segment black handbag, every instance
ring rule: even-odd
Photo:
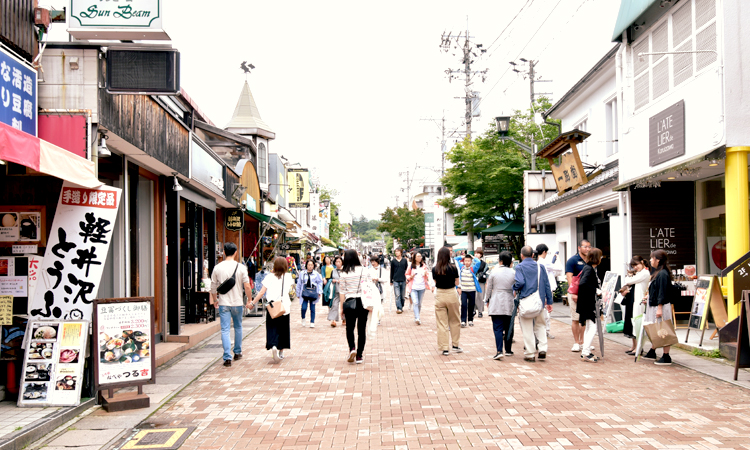
[[[239,263],[238,263],[232,276],[220,284],[217,288],[217,292],[222,295],[226,294],[235,286],[236,282],[236,273]]]

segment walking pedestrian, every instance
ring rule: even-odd
[[[408,262],[403,256],[403,250],[399,248],[394,251],[395,257],[391,260],[390,275],[390,283],[394,290],[394,294],[397,311],[397,314],[401,314],[406,301],[406,271],[408,266]]]
[[[626,296],[632,290],[628,303],[623,302],[626,308],[625,321],[623,333],[631,338],[632,342],[632,346],[626,353],[634,357],[637,343],[636,338],[640,332],[640,328],[635,330],[632,321],[633,318],[643,315],[644,310],[644,306],[643,302],[647,291],[650,278],[650,266],[649,262],[640,256],[634,255],[629,263],[630,269],[622,281],[623,286],[620,291],[621,295]],[[641,319],[641,328],[643,323]]]
[[[334,267],[331,258],[328,256],[324,256],[323,261],[320,267],[320,274],[324,281],[324,286],[331,280]]]
[[[497,353],[492,359],[500,360],[505,356],[511,356],[512,338],[509,334],[514,305],[513,286],[515,279],[515,270],[511,268],[512,256],[509,251],[502,251],[499,256],[499,265],[490,272],[487,278],[485,293],[488,314],[492,321]]]
[[[381,304],[384,296],[384,284],[388,282],[384,268],[380,264],[380,258],[374,254],[370,259],[371,261],[371,265],[369,269],[370,275],[380,294],[381,300]]]
[[[602,255],[602,251],[596,248],[590,248],[586,257],[586,264],[581,271],[579,284],[577,304],[577,312],[580,324],[585,327],[584,339],[581,348],[581,357],[584,362],[597,362],[598,358],[592,353],[592,342],[597,333],[596,322],[598,318],[597,304],[596,300],[600,286],[600,282],[595,269],[601,261]]]
[[[330,290],[331,303],[329,306],[328,320],[331,321],[331,327],[337,327],[337,321],[341,320],[339,313],[339,306],[340,302],[339,295],[339,290],[340,272],[343,267],[343,260],[340,256],[336,256],[334,260],[334,268],[332,272],[332,276]]]
[[[656,250],[651,253],[650,263],[653,270],[648,288],[648,305],[643,323],[653,323],[660,322],[664,320],[671,320],[672,316],[672,299],[670,293],[672,289],[672,277],[667,254],[664,250]],[[663,356],[654,362],[658,365],[671,365],[670,346],[665,346],[663,349]],[[653,346],[644,357],[648,359],[656,359],[657,355]]]
[[[410,298],[414,315],[414,320],[417,325],[421,325],[420,311],[425,291],[431,283],[430,274],[427,266],[423,260],[423,256],[420,252],[415,252],[412,258],[411,264],[406,273],[408,284],[407,290]]]
[[[458,269],[452,262],[450,248],[442,247],[438,252],[436,264],[432,271],[435,288],[435,313],[436,317],[438,346],[444,356],[449,356],[451,347],[455,353],[463,353],[460,345],[460,312],[461,306],[459,298],[461,289]]]
[[[475,251],[475,260],[479,260],[479,264],[477,268],[476,274],[479,285],[479,289],[476,294],[475,308],[476,314],[479,318],[483,317],[485,301],[485,285],[488,277],[489,267],[484,259],[484,253],[482,248],[477,248]]]
[[[231,242],[226,242],[224,246],[225,260],[215,266],[211,276],[210,304],[214,306],[218,306],[221,329],[221,335],[223,350],[224,366],[231,367],[232,359],[237,360],[242,358],[241,344],[242,340],[242,328],[243,308],[245,304],[243,297],[243,288],[248,300],[252,298],[252,289],[246,266],[237,260],[237,246]],[[227,291],[222,294],[218,293],[220,286],[232,278],[235,280],[233,286]],[[233,325],[234,331],[234,345],[232,349],[230,339],[230,329]],[[230,350],[235,354],[233,358]]]
[[[271,351],[273,360],[278,362],[284,359],[284,350],[290,349],[290,320],[291,300],[288,294],[289,287],[293,285],[294,281],[288,270],[288,261],[282,257],[275,257],[272,272],[264,278],[263,287],[252,302],[252,308],[265,295],[269,302],[281,302],[284,308],[284,314],[276,318],[271,317],[270,313],[266,310],[266,349]]]
[[[297,283],[296,293],[301,305],[301,326],[306,327],[306,321],[305,317],[309,305],[310,313],[310,328],[314,328],[315,318],[315,305],[322,296],[323,286],[323,280],[320,274],[315,269],[314,260],[310,259],[305,262],[305,270],[298,276]]]
[[[346,318],[346,334],[349,351],[347,362],[359,364],[364,362],[364,350],[366,342],[367,320],[369,311],[363,307],[361,295],[361,283],[366,272],[360,261],[356,251],[350,249],[345,252],[342,269],[339,274],[340,314]],[[354,330],[356,326],[357,332],[357,339],[355,343]]]
[[[586,264],[586,256],[591,247],[591,242],[585,239],[578,244],[578,252],[566,262],[565,273],[569,287],[571,285],[573,277],[578,276],[583,268]],[[572,332],[575,342],[571,350],[577,352],[581,351],[581,346],[583,342],[584,334],[584,327],[580,324],[577,312],[577,295],[568,293],[567,297],[569,309],[571,314]]]
[[[476,269],[479,265],[479,261],[475,264],[471,255],[466,254],[463,258],[463,266],[460,273],[461,291],[461,327],[466,327],[468,322],[468,326],[473,326],[473,317],[476,299],[476,293],[481,291],[476,275]]]
[[[546,359],[547,345],[546,327],[544,321],[544,306],[551,306],[553,300],[547,276],[541,276],[541,268],[533,259],[533,250],[529,245],[521,248],[521,262],[516,268],[513,289],[518,295],[519,301],[538,292],[543,308],[535,317],[519,317],[519,322],[524,340],[524,361],[534,362],[537,357],[541,360]]]
[[[543,243],[536,246],[537,259],[537,263],[541,265],[545,269],[553,296],[558,286],[557,284],[556,277],[562,273],[562,268],[555,263],[559,252],[556,252],[555,255],[549,255],[549,249],[547,245]],[[551,333],[551,307],[549,310],[545,310],[545,316],[546,332],[548,339],[552,339],[556,338]]]

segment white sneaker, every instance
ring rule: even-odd
[[[279,362],[280,361],[279,352],[276,346],[273,346],[271,350],[272,350],[272,355],[273,359],[275,362]]]
[[[590,350],[592,351],[595,350],[595,346],[591,345],[593,346],[590,346]]]
[[[310,328],[315,328],[315,324],[314,323],[310,323]]]
[[[306,321],[305,319],[301,319],[301,326],[304,327],[306,326]]]
[[[421,325],[421,320],[417,319],[416,318],[415,322],[417,325]]]
[[[574,344],[571,350],[573,352],[579,352],[581,351],[581,347],[578,343]]]

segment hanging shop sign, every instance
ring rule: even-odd
[[[18,59],[13,56],[3,48],[0,47],[0,122],[37,137],[37,72]]]
[[[159,40],[169,40],[169,36],[162,30],[162,8],[163,0],[135,0],[104,2],[100,0],[70,0],[70,15],[68,32],[77,39]]]
[[[112,238],[112,234],[120,202],[121,190],[115,187],[105,186],[95,189],[82,188],[64,181],[53,222],[51,234],[40,270],[41,276],[30,304],[31,316],[38,319],[64,319],[69,320],[90,319],[92,314],[92,303],[97,291]]]
[[[653,116],[649,118],[649,166],[653,167],[666,161],[676,158],[685,154],[685,126],[684,99],[680,101]]]
[[[289,194],[289,208],[308,208],[310,205],[310,192],[309,173],[308,169],[288,169],[287,176],[287,187]]]
[[[36,406],[74,406],[80,403],[81,392],[89,326],[90,321],[31,321],[27,325],[22,383],[17,405],[23,407]]]
[[[239,209],[235,209],[231,210],[226,210],[225,215],[225,228],[230,231],[237,231],[241,230],[244,226],[244,212]]]
[[[213,191],[224,196],[224,166],[214,158],[210,152],[194,139],[192,140],[191,163],[191,178]]]
[[[98,339],[94,359],[94,374],[96,390],[154,383],[155,361],[152,351],[152,339],[154,335],[154,297],[135,297],[137,298],[96,299],[93,318],[94,336]]]

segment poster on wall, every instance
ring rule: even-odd
[[[21,407],[40,406],[74,406],[80,403],[81,392],[89,325],[90,321],[29,321],[26,332],[25,353],[21,385],[17,404]]]
[[[718,236],[706,236],[709,265],[709,274],[719,275],[727,266],[726,240],[722,237]]]
[[[39,242],[41,239],[41,213],[33,211],[22,212],[6,211],[0,211],[0,219],[1,223],[0,232],[0,242]]]
[[[30,316],[39,319],[64,319],[68,320],[91,319],[93,308],[92,303],[97,291],[112,238],[112,234],[120,202],[121,190],[115,187],[105,186],[95,189],[87,189],[65,182],[62,188],[51,230],[48,244],[41,266],[39,279],[29,306]]]
[[[127,386],[154,382],[155,361],[152,352],[152,340],[154,333],[154,324],[153,297],[142,297],[140,298],[131,298],[95,300],[94,321],[95,338],[98,339],[94,359],[94,372],[97,389]]]

